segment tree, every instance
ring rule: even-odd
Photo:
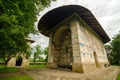
[[[119,64],[120,66],[120,31],[119,34],[118,34],[114,36],[111,44],[112,46],[112,55],[113,59],[112,62],[113,64],[117,64],[118,65]]]
[[[20,53],[25,53],[23,54],[27,53],[28,55],[29,51],[26,49],[29,47],[26,42],[26,39],[24,38],[28,37],[29,32],[30,33],[35,34],[37,33],[37,31],[34,27],[34,23],[37,19],[37,16],[40,14],[38,13],[44,9],[44,8],[49,6],[51,1],[55,1],[53,0],[0,0],[0,55],[3,60],[4,60],[6,66],[8,62],[8,61],[19,52]]]
[[[41,46],[37,45],[35,47],[35,51],[33,57],[34,57],[33,61],[34,59],[34,65],[36,63],[36,59],[40,58],[40,55],[44,54],[43,53],[42,48],[41,50]]]
[[[48,47],[44,48],[44,52],[43,50],[45,57],[46,55],[45,62],[49,61],[48,60]]]
[[[120,31],[119,34],[115,35],[112,40],[112,41],[109,45],[105,45],[106,51],[107,51],[108,59],[112,65],[120,65]]]

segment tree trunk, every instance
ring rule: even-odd
[[[7,68],[8,61],[5,61],[5,65],[4,68]]]

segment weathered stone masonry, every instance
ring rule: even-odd
[[[51,33],[49,45],[49,52],[48,63],[48,67],[52,68],[56,68],[60,66],[67,66],[71,64],[72,62],[72,71],[77,72],[86,72],[91,71],[97,68],[102,67],[105,65],[103,64],[108,64],[108,62],[106,54],[104,48],[104,43],[102,42],[100,37],[91,29],[90,28],[87,24],[85,25],[76,20],[74,22],[74,20],[70,22],[69,21],[69,26],[63,24],[63,25],[58,27],[53,33]]]
[[[67,17],[56,25],[48,30],[44,31],[43,35],[44,34],[47,35],[49,38],[49,46],[48,61],[47,66],[50,68],[61,68],[71,67],[70,70],[71,68],[73,72],[83,72],[81,73],[92,71],[99,68],[104,67],[105,64],[109,64],[107,58],[106,51],[105,53],[104,43],[108,41],[103,40],[103,36],[102,38],[100,33],[99,35],[95,30],[95,29],[90,26],[92,25],[88,25],[88,23],[77,13],[73,13],[68,17]],[[48,15],[50,13],[49,11]],[[108,37],[104,38],[107,39],[107,38]],[[95,22],[94,24],[96,24]],[[100,28],[99,26],[98,28]],[[42,27],[41,29],[43,29]],[[56,10],[57,12],[57,9]],[[50,24],[49,25],[50,27]],[[108,39],[109,41],[109,38]]]

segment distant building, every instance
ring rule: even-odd
[[[26,56],[18,53],[15,57],[11,58],[10,61],[9,61],[7,66],[9,67],[16,66],[20,66],[24,67],[25,66],[29,66],[29,57],[28,59],[25,57]],[[28,45],[31,45],[34,41],[29,39],[28,37],[26,40]]]
[[[74,72],[81,72],[83,73],[91,71],[104,67],[105,64],[109,64],[104,46],[104,43],[106,43],[111,40],[110,39],[106,33],[96,19],[92,13],[87,9],[81,6],[75,5],[67,5],[69,6],[64,6],[56,8],[50,11],[43,16],[40,20],[38,25],[38,29],[40,30],[42,34],[48,37],[49,37],[49,46],[48,61],[47,66],[50,68],[62,68],[66,69],[66,66]]]

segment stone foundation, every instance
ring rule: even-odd
[[[84,73],[90,72],[98,69],[96,66],[96,64],[95,64],[85,63],[87,64],[83,64]]]
[[[29,66],[29,59],[26,59],[24,56],[22,62],[21,66],[24,67]]]
[[[106,62],[101,62],[100,64],[102,69],[103,68],[110,66],[110,64]]]
[[[72,71],[75,72],[83,73],[83,68],[82,64],[74,63],[73,63],[72,67]]]

